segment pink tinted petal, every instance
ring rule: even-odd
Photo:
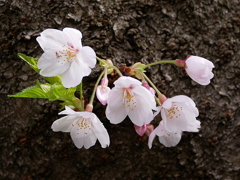
[[[147,128],[145,123],[143,126],[140,126],[134,125],[135,131],[141,136],[143,136]]]
[[[190,57],[186,59],[186,71],[191,78],[198,83],[202,85],[206,85],[210,83],[210,79],[212,79],[214,75],[213,76],[212,69],[214,66],[212,62],[204,58],[196,56],[190,56]]]
[[[108,97],[110,90],[110,88],[106,86],[102,86],[100,84],[97,88],[96,94],[99,101],[104,105],[106,105]]]

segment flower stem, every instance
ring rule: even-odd
[[[152,82],[143,72],[142,74],[144,77],[148,82],[154,89],[159,97],[160,96],[162,95],[162,94]]]
[[[175,64],[176,66],[176,61],[174,60],[163,60],[165,61],[160,61],[146,65],[145,66],[143,69],[144,69],[151,66],[160,64],[167,63]]]
[[[97,88],[100,81],[105,72],[105,69],[100,75],[96,83],[95,84],[93,92],[91,96],[91,98],[89,102],[89,104],[91,104],[92,106],[93,102]]]
[[[95,58],[100,62],[105,61],[105,60],[98,57]]]

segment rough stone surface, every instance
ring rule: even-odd
[[[83,179],[110,179],[114,180],[123,179],[129,180],[148,179],[213,179],[238,180],[240,176],[240,111],[239,107],[240,95],[240,37],[240,0],[234,0],[184,0],[83,0],[61,1],[39,0],[0,0],[0,99],[1,108],[0,115],[0,179],[8,180],[17,179],[21,180],[68,179],[74,180]],[[184,133],[181,141],[178,146],[171,148],[166,148],[155,139],[151,151],[147,146],[147,137],[141,137],[136,134],[131,123],[128,119],[117,125],[112,125],[103,115],[105,109],[96,102],[95,110],[108,130],[111,140],[110,148],[102,149],[99,143],[88,150],[78,149],[74,146],[68,133],[54,133],[50,128],[53,121],[58,118],[58,102],[49,102],[45,100],[33,99],[8,98],[7,94],[14,94],[29,86],[34,85],[36,79],[43,80],[27,64],[17,57],[18,52],[38,58],[42,52],[35,39],[40,32],[47,28],[63,29],[65,27],[73,27],[79,29],[83,34],[83,44],[93,47],[99,57],[112,59],[117,66],[125,63],[129,65],[139,61],[146,63],[150,63],[166,59],[185,59],[187,55],[196,55],[204,57],[212,61],[215,65],[214,74],[216,75],[209,86],[201,86],[191,80],[182,69],[169,64],[148,68],[148,75],[165,95],[169,97],[181,94],[187,95],[194,99],[200,112],[199,119],[203,125],[199,133]],[[88,97],[100,71],[98,67],[91,76],[85,79],[86,95]]]

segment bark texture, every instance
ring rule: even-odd
[[[8,180],[13,179],[25,180],[62,179],[76,180],[81,179],[122,179],[127,180],[150,179],[213,179],[238,180],[240,176],[240,113],[239,105],[240,99],[240,41],[240,0],[184,0],[74,0],[70,1],[38,0],[0,0],[0,94],[0,179]],[[27,64],[17,57],[18,52],[38,58],[42,52],[35,38],[46,28],[62,29],[66,27],[71,27],[79,29],[83,34],[83,45],[91,46],[96,52],[99,57],[111,59],[118,66],[124,63],[129,65],[139,61],[143,63],[150,63],[166,59],[184,59],[191,54],[204,57],[212,61],[215,66],[214,72],[215,76],[210,85],[206,86],[201,86],[191,80],[182,69],[169,64],[151,67],[147,69],[149,76],[164,94],[169,97],[182,94],[189,96],[195,101],[200,112],[199,118],[202,127],[199,133],[184,133],[181,141],[177,147],[167,148],[160,144],[156,138],[150,151],[147,146],[147,137],[141,137],[136,134],[132,124],[128,119],[117,125],[110,124],[108,120],[104,118],[104,107],[95,102],[95,110],[109,132],[111,141],[109,148],[102,149],[99,143],[88,150],[75,148],[68,133],[56,133],[51,130],[51,125],[58,117],[58,102],[53,103],[40,99],[8,98],[7,94],[14,94],[27,87],[34,85],[36,79],[43,80]],[[87,97],[91,94],[93,86],[101,69],[97,67],[89,78],[85,78],[85,93]]]

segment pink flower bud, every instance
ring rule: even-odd
[[[109,91],[110,93],[110,88],[108,86],[108,80],[107,78],[103,78],[101,82],[101,86],[100,84],[97,88],[96,94],[99,101],[104,105],[106,105],[108,97]]]
[[[146,132],[145,133],[149,136],[152,132],[154,130],[154,126],[150,124],[147,124],[146,127]]]
[[[212,68],[214,68],[214,66],[212,62],[204,58],[196,56],[190,56],[186,59],[185,64],[185,69],[187,73],[193,80],[202,85],[207,85],[210,83],[210,79],[212,79],[214,75],[212,72]]]
[[[154,126],[150,124],[143,124],[145,125],[141,126],[134,125],[135,131],[141,136],[145,135],[143,134],[145,133],[149,136],[152,132],[154,130]]]
[[[149,90],[152,95],[155,95],[155,90],[151,87],[150,87],[146,81],[144,81],[142,82],[142,86],[143,86]]]
[[[138,126],[134,124],[135,131],[141,136],[143,136],[147,128],[145,123],[143,126]]]

